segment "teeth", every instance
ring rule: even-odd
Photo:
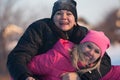
[[[65,21],[61,21],[60,24],[67,24],[69,23]]]
[[[67,25],[69,23],[60,23],[60,25]]]

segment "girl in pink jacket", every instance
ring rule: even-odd
[[[57,40],[57,42],[52,49],[48,51],[44,54],[40,55],[38,55],[32,59],[32,61],[28,64],[29,68],[34,74],[38,74],[43,76],[43,79],[39,79],[42,80],[61,80],[61,74],[67,72],[71,72],[75,71],[75,69],[72,65],[71,62],[71,58],[69,52],[72,47],[73,47],[73,43],[67,40],[60,39],[58,42]]]
[[[100,57],[95,61],[93,65],[92,64],[91,62],[90,65],[88,65],[89,63],[85,65],[89,68],[81,69],[80,69],[77,62],[80,62],[78,61],[83,62],[83,60],[85,64],[85,62],[89,62],[84,58],[86,57],[81,57],[81,54],[80,55],[81,51],[82,51],[82,53],[84,53],[83,55],[87,53],[85,52],[83,52],[88,50],[84,50],[83,51],[81,49],[82,48],[86,49],[84,48],[84,44],[83,46],[80,45],[74,48],[73,50],[73,53],[73,54],[75,58],[71,61],[74,61],[74,63],[73,63],[77,69],[79,74],[81,75],[85,73],[85,72],[89,72],[92,73],[91,70],[97,69],[99,73],[101,76],[101,78],[98,80],[120,80],[120,65],[112,65],[110,70],[106,75],[102,77],[100,70],[99,71],[100,67],[100,63],[103,56],[107,48],[109,48],[110,44],[110,42],[106,35],[102,32],[92,31],[91,29],[87,35],[80,43],[88,42],[92,42],[96,44],[100,49],[101,53]],[[92,51],[91,49],[93,48],[89,46],[88,45],[89,49],[88,51],[90,50]],[[77,49],[77,50],[76,54],[75,53],[76,50],[74,50],[75,49]],[[88,52],[89,54],[91,54],[93,53]],[[95,57],[95,54],[94,55]]]
[[[91,73],[91,71],[96,68],[101,76],[100,70],[100,65],[101,59],[103,56],[106,50],[110,45],[110,43],[109,39],[105,36],[103,32],[101,32],[90,30],[86,36],[80,43],[79,45],[75,45],[71,42],[67,40],[59,39],[59,40],[53,47],[53,48],[44,54],[35,56],[28,65],[28,67],[32,73],[42,75],[42,79],[39,80],[62,80],[62,75],[67,72],[75,72],[79,73],[79,77],[83,75],[83,74],[87,72]],[[120,67],[114,66],[112,66],[111,69],[108,74],[106,74],[103,78],[101,77],[101,80],[120,80]],[[80,80],[80,78],[79,78],[75,80]]]

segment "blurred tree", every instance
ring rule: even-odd
[[[0,0],[0,5],[1,3],[0,9],[1,7],[0,11],[1,9],[0,13],[1,11],[0,16],[0,24],[1,30],[5,27],[10,23],[11,23],[12,19],[13,21],[12,17],[13,19],[12,9],[16,1],[17,0]]]
[[[20,10],[14,11],[13,8],[14,10],[14,6],[18,0],[0,0],[0,74],[5,74],[6,72],[6,65],[7,55],[8,53],[6,51],[6,41],[3,35],[4,35],[5,31],[4,33],[6,27],[10,24],[15,24],[19,25],[22,20],[21,18],[22,10],[18,9]]]
[[[78,18],[78,23],[79,25],[87,27],[88,29],[92,29],[93,27],[85,18],[81,17]]]
[[[22,20],[23,16],[22,18],[22,13],[24,9],[16,9],[18,10],[14,11],[14,5],[19,1],[17,0],[0,0],[0,30],[1,32],[3,28],[4,29],[7,25],[11,24],[15,24],[19,26],[21,24]]]
[[[112,44],[113,42],[113,44],[117,42],[118,43],[120,43],[120,9],[116,9],[114,10],[108,14],[106,18],[102,23],[98,24],[98,26],[93,29],[97,30],[100,30],[104,31],[106,35],[110,38],[111,42]]]

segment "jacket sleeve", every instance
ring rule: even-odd
[[[49,50],[48,52],[41,55],[38,55],[33,58],[32,59],[27,65],[29,69],[33,74],[38,75],[44,75],[49,73],[50,71],[51,73],[51,69],[48,68],[50,68],[52,63],[54,62],[53,57],[50,55]]]
[[[28,69],[26,64],[30,61],[32,57],[36,55],[38,52],[38,50],[41,46],[42,48],[42,28],[40,26],[40,22],[36,22],[32,24],[28,27],[23,35],[18,42],[18,43],[14,49],[12,50],[8,56],[7,65],[8,71],[9,69],[10,74],[14,80],[24,80],[27,78],[25,77],[31,76],[32,76],[32,75]]]
[[[29,70],[34,74],[38,74],[36,75],[40,74],[38,75],[42,74],[43,75],[44,74],[46,70],[44,69],[46,69],[44,63],[46,63],[46,65],[49,61],[49,60],[45,62],[44,60],[49,59],[45,56],[47,56],[47,54],[42,54],[44,55],[38,55],[33,58],[32,59],[28,64],[28,66]],[[49,57],[49,56],[48,55],[48,57]]]
[[[110,71],[111,67],[111,59],[107,53],[105,51],[105,53],[101,61],[100,70],[100,71],[102,75],[103,76],[104,76]]]

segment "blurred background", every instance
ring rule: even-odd
[[[10,79],[8,71],[6,67],[6,63],[7,57],[10,51],[14,48],[17,43],[19,39],[22,35],[28,26],[33,22],[39,19],[44,18],[50,17],[51,15],[53,4],[56,0],[0,0],[0,80],[10,80]],[[79,16],[78,23],[81,25],[88,27],[88,29],[100,30],[104,31],[106,35],[110,38],[111,42],[111,46],[107,51],[111,58],[112,64],[116,65],[120,65],[120,58],[119,60],[120,54],[120,0],[76,0],[77,2],[78,18]]]

